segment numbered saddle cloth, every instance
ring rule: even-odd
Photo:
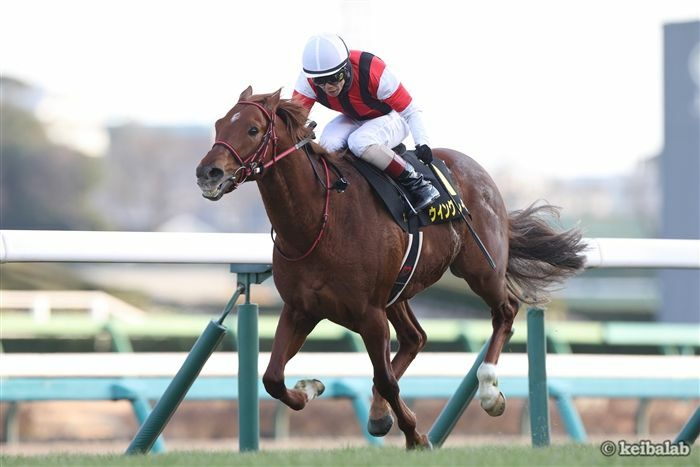
[[[406,232],[415,233],[418,228],[427,225],[447,222],[461,217],[459,212],[468,212],[459,194],[455,189],[449,170],[441,159],[434,158],[432,164],[436,172],[442,177],[442,183],[437,180],[431,169],[416,158],[414,151],[406,151],[400,155],[437,188],[440,193],[440,197],[416,216],[410,207],[407,200],[409,195],[404,191],[402,187],[382,171],[372,165],[357,158],[350,156],[354,166],[367,180],[381,199],[394,219]],[[453,199],[447,194],[443,185],[449,189]]]

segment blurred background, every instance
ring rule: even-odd
[[[697,1],[556,1],[434,2],[361,0],[229,2],[219,1],[180,2],[4,0],[0,9],[0,229],[96,230],[186,232],[267,232],[271,229],[254,183],[245,186],[215,204],[200,197],[193,170],[213,142],[213,122],[225,114],[248,84],[261,94],[282,88],[283,97],[290,97],[300,66],[301,50],[310,35],[325,31],[341,34],[350,48],[370,51],[384,59],[423,109],[434,147],[449,147],[471,155],[491,173],[511,210],[523,208],[539,198],[562,208],[562,227],[579,226],[587,237],[700,239],[700,13]],[[225,266],[100,264],[5,264],[0,267],[1,340],[3,352],[187,351],[207,321],[221,310],[235,288],[235,278]],[[700,271],[624,270],[590,270],[568,282],[548,306],[547,320],[577,323],[668,323],[671,337],[687,322],[685,338],[662,343],[642,337],[617,342],[600,340],[563,341],[564,351],[603,353],[697,353],[700,346]],[[455,319],[488,320],[488,309],[458,280],[449,275],[414,300],[417,315],[428,320]],[[73,437],[128,438],[132,426],[68,435],[50,432],[29,404],[21,410],[18,437],[31,440],[53,440]],[[114,331],[101,325],[114,317],[157,316],[160,324],[180,320],[189,331],[151,335],[147,329],[131,330],[126,347],[119,350]],[[271,280],[253,290],[263,315],[274,319],[281,305]],[[317,106],[310,115],[322,128],[334,114]],[[339,343],[318,341],[304,350],[342,350]],[[431,350],[465,350],[455,343],[438,341]],[[48,291],[72,292],[69,298],[39,294]],[[597,400],[591,403],[602,415],[610,408]],[[76,319],[68,328],[54,325],[59,319]],[[269,349],[271,336],[263,336],[262,349]],[[524,346],[515,342],[511,350],[522,351]],[[214,436],[233,435],[224,428]]]

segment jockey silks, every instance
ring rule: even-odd
[[[303,72],[299,78],[293,96],[301,102],[306,108],[310,109],[316,101],[329,108],[337,111],[357,120],[367,120],[388,114],[392,110],[402,113],[411,103],[412,98],[405,88],[391,72],[387,70],[385,62],[371,53],[353,50],[350,54],[351,78],[338,97],[332,97],[327,95],[322,88],[314,84],[312,79],[306,77]]]

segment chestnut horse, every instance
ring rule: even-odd
[[[256,96],[248,86],[232,109],[215,123],[216,143],[196,167],[197,182],[205,198],[217,200],[245,181],[256,180],[272,227],[277,234],[273,256],[273,279],[284,304],[277,327],[269,364],[262,379],[268,393],[298,411],[325,389],[319,380],[302,380],[291,390],[284,385],[284,365],[297,353],[316,324],[325,318],[360,334],[373,366],[373,396],[368,427],[373,436],[384,436],[393,424],[392,409],[409,448],[430,447],[427,436],[416,431],[416,417],[400,398],[398,381],[428,339],[407,302],[411,297],[438,281],[448,268],[484,300],[491,310],[493,332],[485,359],[478,372],[480,405],[492,416],[503,414],[506,399],[498,389],[496,364],[521,302],[532,303],[546,299],[546,285],[566,279],[583,268],[581,234],[576,230],[557,232],[543,218],[558,212],[549,204],[508,213],[498,189],[484,169],[469,157],[451,149],[434,149],[434,155],[446,162],[463,202],[470,208],[475,229],[495,261],[496,269],[491,269],[462,220],[424,227],[423,255],[409,283],[395,303],[387,307],[389,295],[400,268],[407,244],[407,234],[397,225],[367,183],[344,154],[330,154],[313,142],[303,147],[311,136],[306,110],[293,101],[280,99],[280,92]],[[391,360],[389,321],[395,329],[400,348]],[[337,179],[341,172],[350,185],[343,193],[332,189],[331,180]]]

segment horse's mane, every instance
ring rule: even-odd
[[[307,137],[312,132],[306,125],[308,118],[308,110],[297,102],[291,99],[280,99],[276,113],[286,125],[286,130],[294,141],[299,141]],[[273,94],[261,94],[263,95],[253,96],[250,100],[256,102],[261,103]]]

